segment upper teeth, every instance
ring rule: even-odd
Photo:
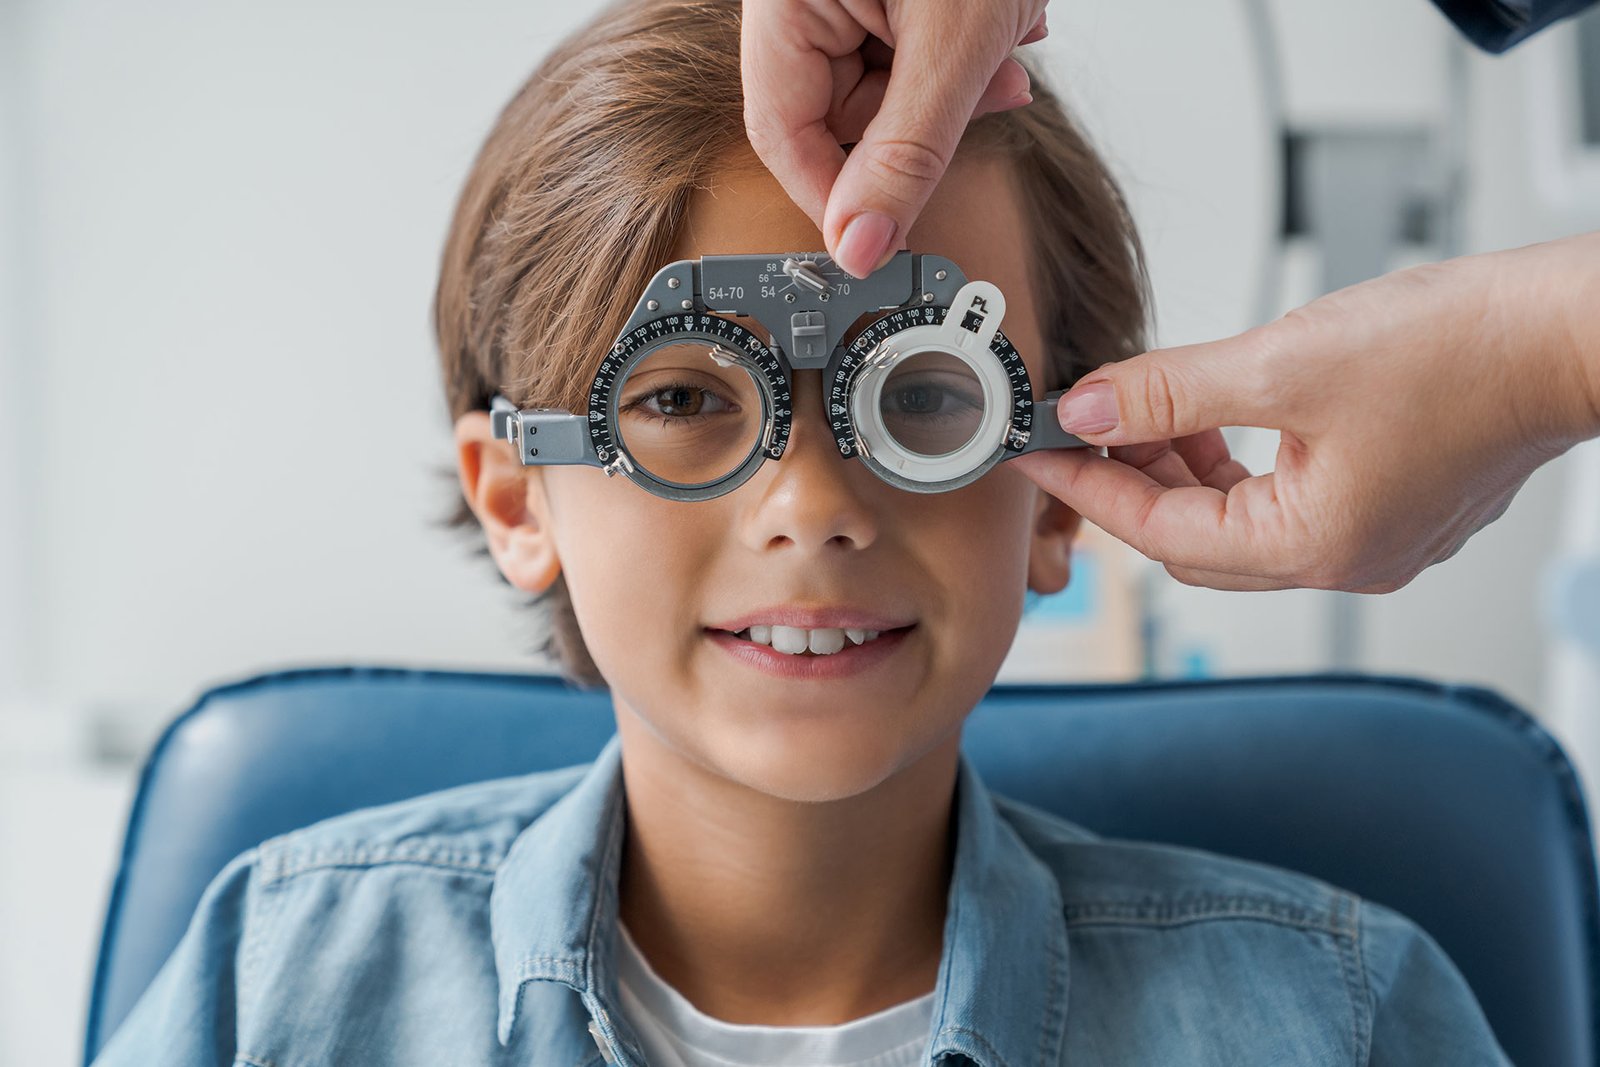
[[[814,654],[825,655],[836,653],[844,649],[847,636],[852,644],[859,645],[879,637],[880,631],[874,630],[827,628],[810,629],[778,625],[753,625],[739,634],[752,642],[768,645],[777,651],[797,655],[809,651]]]

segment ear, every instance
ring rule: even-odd
[[[485,532],[490,553],[503,575],[515,587],[531,594],[541,593],[551,585],[561,572],[541,467],[522,467],[510,442],[493,438],[488,411],[471,411],[458,418],[454,429],[462,494]]]
[[[1055,497],[1041,490],[1036,490],[1038,497],[1031,540],[1028,567],[1028,589],[1046,595],[1062,591],[1070,581],[1072,547],[1081,529],[1082,521],[1080,514]]]

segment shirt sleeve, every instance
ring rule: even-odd
[[[1428,1063],[1447,1063],[1455,1067],[1511,1067],[1469,986],[1448,956],[1426,932],[1401,914],[1365,899],[1361,903],[1361,953],[1368,984],[1373,1022],[1369,1067],[1392,1067]]]
[[[91,1067],[116,1067],[161,1064],[165,1067],[227,1067],[235,1062],[240,960],[255,860],[254,850],[236,857],[209,883],[181,940],[139,1000],[102,1049]]]
[[[1435,4],[1468,39],[1487,52],[1500,54],[1558,20],[1580,12],[1591,6],[1597,0],[1434,0]]]

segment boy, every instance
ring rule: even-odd
[[[1428,936],[1397,914],[1305,876],[1191,850],[1113,841],[989,793],[959,751],[961,723],[991,684],[1018,625],[1025,589],[1049,594],[1067,585],[1078,516],[1003,465],[957,491],[919,495],[889,486],[833,448],[815,371],[796,371],[789,448],[730,494],[696,503],[664,500],[589,467],[525,467],[490,430],[489,397],[579,412],[595,369],[648,279],[666,262],[705,255],[817,250],[822,237],[748,151],[739,122],[738,3],[648,0],[616,6],[556,50],[502,114],[472,170],[448,238],[435,311],[458,452],[462,523],[477,526],[499,573],[551,615],[551,647],[572,679],[610,687],[619,731],[592,765],[471,786],[337,818],[265,843],[231,863],[210,888],[183,943],[101,1059],[106,1064],[682,1064],[1269,1064],[1505,1063],[1466,984]],[[1145,287],[1135,239],[1114,184],[1038,78],[1034,104],[977,122],[907,243],[945,256],[1006,295],[1005,327],[1039,393],[1101,361],[1141,350]]]

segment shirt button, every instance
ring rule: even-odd
[[[617,1060],[610,1043],[599,1028],[595,1020],[591,1018],[588,1023],[588,1029],[596,1044],[605,1062],[613,1065]]]

